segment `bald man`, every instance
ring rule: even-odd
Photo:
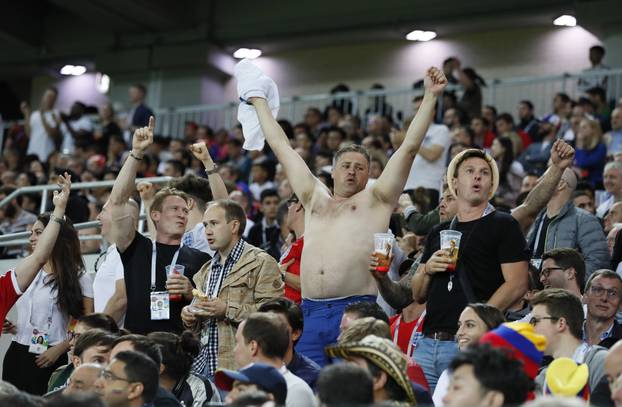
[[[103,369],[102,365],[88,363],[87,364],[83,364],[76,368],[69,378],[67,386],[62,391],[62,395],[67,395],[86,392],[95,392],[95,382],[100,375]]]
[[[577,175],[570,169],[565,169],[552,197],[545,208],[539,214],[528,236],[528,240],[532,255],[532,262],[539,270],[543,253],[559,248],[571,248],[579,250],[585,256],[586,270],[586,279],[596,270],[609,267],[610,257],[605,236],[599,222],[595,216],[581,209],[575,207],[572,197],[577,184]]]

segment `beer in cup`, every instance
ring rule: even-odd
[[[178,275],[182,275],[184,274],[185,266],[178,264],[174,264],[176,265],[169,265],[165,267],[167,278],[174,274]],[[182,295],[180,294],[170,294],[169,299],[171,301],[181,301],[182,299]]]
[[[375,245],[374,256],[376,257],[377,261],[376,271],[383,272],[388,272],[390,264],[391,258],[392,250],[395,240],[393,235],[388,233],[375,233],[374,236],[374,247]]]
[[[458,259],[458,255],[461,237],[463,233],[453,230],[444,230],[440,232],[440,237],[441,243],[440,248],[449,252],[451,262],[448,266],[446,270],[451,272],[455,271],[456,266]]]

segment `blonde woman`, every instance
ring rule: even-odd
[[[589,181],[597,188],[602,188],[603,174],[604,166],[606,162],[607,149],[605,145],[602,141],[602,130],[599,121],[593,118],[586,118],[582,119],[579,125],[576,141],[576,146],[575,165],[579,169],[581,177]]]

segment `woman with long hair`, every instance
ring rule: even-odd
[[[480,338],[489,331],[496,328],[506,321],[503,314],[498,308],[487,304],[477,303],[473,303],[467,305],[459,317],[458,326],[458,330],[456,333],[456,340],[460,351],[464,350],[469,346],[473,344],[477,344]],[[442,399],[446,393],[449,382],[449,373],[446,369],[440,376],[433,395],[434,406],[442,405]]]
[[[191,331],[185,331],[180,335],[168,332],[154,332],[147,335],[149,339],[153,340],[159,347],[162,358],[164,369],[160,374],[160,386],[169,391],[184,405],[190,407],[201,407],[210,403],[220,403],[221,401],[219,393],[213,384],[206,378],[191,372],[193,361],[200,351],[200,342]]]
[[[524,175],[524,170],[521,164],[515,160],[513,143],[509,137],[501,136],[493,140],[491,150],[491,154],[497,163],[499,170],[499,186],[496,195],[496,204],[506,206],[509,208],[513,207],[520,190]]]
[[[80,251],[80,245],[77,233],[70,221],[48,213],[40,215],[33,226],[30,241],[33,251],[37,251],[44,230],[51,221],[60,224],[60,230],[50,256],[34,278],[33,282],[16,303],[18,314],[17,323],[10,329],[15,335],[4,359],[3,368],[3,380],[10,382],[20,389],[32,394],[39,395],[46,393],[48,379],[55,369],[67,363],[66,354],[70,347],[67,332],[71,318],[76,319],[93,312],[93,301],[92,282],[86,272]]]
[[[602,141],[602,130],[599,121],[593,118],[585,118],[580,121],[576,138],[576,148],[575,163],[581,172],[581,177],[588,180],[591,184],[597,188],[602,188],[604,166],[606,161],[607,149],[605,145]]]
[[[467,68],[460,70],[459,81],[460,85],[462,85],[464,92],[462,97],[458,103],[458,107],[465,112],[470,120],[481,115],[482,109],[482,94],[481,87],[487,86],[484,80],[473,68]]]

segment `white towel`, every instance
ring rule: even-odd
[[[277,116],[280,104],[278,90],[274,81],[266,75],[248,59],[243,59],[234,67],[234,75],[238,82],[237,88],[241,102],[239,106],[237,119],[241,123],[245,140],[243,148],[247,150],[262,150],[265,142],[265,137],[261,129],[258,117],[254,107],[246,102],[252,97],[261,97],[266,99],[269,107],[274,118],[278,117]]]

